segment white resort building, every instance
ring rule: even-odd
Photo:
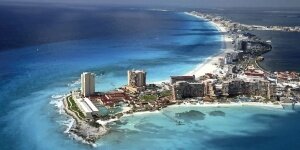
[[[87,97],[94,94],[95,92],[95,76],[97,76],[93,73],[87,72],[85,72],[81,74],[81,92],[84,97]]]
[[[92,118],[93,115],[99,116],[99,114],[100,116],[99,111],[95,106],[90,100],[91,99],[85,98],[77,98],[76,97],[75,102],[79,108],[87,118]]]

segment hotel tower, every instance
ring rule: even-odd
[[[146,86],[146,72],[139,70],[129,70],[128,73],[128,86],[135,87],[142,87]]]
[[[85,72],[81,74],[81,92],[84,97],[87,97],[94,94],[95,92],[95,76],[97,76],[93,73],[87,72]]]

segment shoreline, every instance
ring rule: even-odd
[[[233,39],[229,37],[225,36],[228,31],[227,29],[220,24],[214,23],[216,22],[209,21],[208,20],[201,17],[188,12],[184,12],[184,14],[203,20],[208,21],[208,23],[210,23],[210,25],[216,28],[220,34],[221,38],[221,47],[219,51],[212,55],[206,58],[205,59],[204,61],[196,65],[195,68],[185,73],[183,73],[183,75],[188,76],[196,75],[194,76],[197,78],[206,74],[207,73],[214,73],[218,68],[216,64],[218,64],[220,58],[224,57],[226,53],[232,52],[234,51],[233,46],[231,43],[233,42]],[[160,80],[162,81],[157,81],[151,83],[157,84],[161,84],[163,82],[169,82],[169,80]]]
[[[228,29],[221,24],[216,23],[212,21],[209,21],[197,15],[191,13],[185,12],[185,14],[195,17],[199,19],[208,21],[209,24],[218,30],[216,31],[220,33],[222,46],[218,52],[207,58],[202,62],[196,65],[194,69],[184,74],[185,75],[193,75],[197,78],[206,74],[207,73],[211,73],[213,74],[221,68],[218,66],[220,58],[225,57],[226,53],[233,52],[234,50],[232,42],[233,42],[233,38],[228,36]],[[283,106],[279,103],[275,103],[271,102],[267,103],[261,102],[241,102],[219,103],[215,103],[211,102],[207,103],[201,103],[197,102],[195,103],[187,101],[180,104],[172,104],[166,105],[166,108],[187,107],[191,108],[196,107],[240,107],[246,106],[261,107],[265,107],[284,110]],[[110,123],[110,122],[114,122],[119,120],[123,117],[132,117],[136,115],[141,115],[157,113],[162,113],[163,109],[159,110],[151,111],[143,111],[131,112],[133,109],[128,107],[121,112],[122,116],[113,119],[107,120],[102,120],[100,119],[95,122],[102,126],[105,130],[97,135],[86,141],[92,142],[88,144],[94,143],[108,132],[106,125]],[[89,136],[81,136],[85,134],[83,134],[79,132],[75,132],[78,131],[85,132],[86,127],[82,127],[81,129],[75,130],[74,135],[78,135],[84,139],[85,139]],[[82,121],[76,119],[76,115],[66,113],[73,118],[75,117],[77,123]],[[167,81],[159,81],[154,83],[158,84],[162,84],[162,82],[169,82]],[[68,108],[68,104],[64,104],[67,112]],[[88,123],[83,123],[86,124]]]
[[[219,107],[242,107],[246,106],[261,107],[267,107],[272,108],[283,109],[283,106],[282,108],[281,104],[268,103],[258,102],[238,102],[222,103],[206,103],[202,104],[196,103],[198,104],[193,104],[189,102],[184,103],[186,104],[179,104],[167,106],[171,108],[174,107]]]
[[[99,124],[99,127],[95,127],[91,125],[87,122],[85,120],[81,120],[73,111],[69,109],[69,104],[68,106],[67,98],[71,95],[67,95],[62,99],[64,108],[63,109],[66,115],[70,116],[72,119],[71,123],[68,126],[64,133],[71,135],[73,139],[75,139],[83,143],[90,145],[94,147],[95,142],[103,136],[109,132],[109,129],[104,126],[103,127],[101,123],[97,123]],[[118,120],[113,120],[116,121]]]
[[[205,61],[199,64],[192,70],[186,73],[185,75],[195,75],[195,77],[199,77],[204,75],[207,73],[214,73],[218,68],[216,64],[218,64],[219,60],[219,58],[224,57],[226,53],[234,51],[232,43],[233,39],[229,37],[225,36],[228,31],[227,29],[220,24],[210,21],[208,21],[211,25],[215,27],[221,35],[221,41],[222,45],[220,51],[213,55],[205,59]],[[205,20],[207,21],[207,20],[201,17],[188,12],[185,12],[186,15],[189,15],[199,19]]]

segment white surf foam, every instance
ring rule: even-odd
[[[63,102],[63,98],[59,98],[61,99],[53,99],[49,102],[50,104],[55,106],[57,109],[60,115],[61,114],[63,113],[64,106]]]
[[[79,78],[78,80],[74,81],[73,82],[68,84],[68,87],[75,87],[79,85],[80,85],[81,82]]]

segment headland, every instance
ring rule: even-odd
[[[123,116],[134,114],[141,114],[151,112],[157,112],[168,106],[173,107],[189,107],[193,106],[200,107],[221,107],[244,106],[271,107],[281,109],[289,109],[296,110],[300,109],[299,96],[300,82],[300,74],[296,72],[271,72],[263,69],[256,63],[263,60],[262,54],[269,52],[272,48],[271,43],[267,41],[261,41],[259,38],[240,29],[245,26],[239,25],[234,25],[229,21],[216,16],[194,12],[185,13],[208,21],[217,28],[222,37],[223,47],[219,53],[207,59],[204,63],[200,64],[193,70],[182,76],[171,76],[169,81],[164,82],[147,84],[146,79],[147,73],[143,70],[130,70],[127,72],[128,76],[128,84],[124,86],[108,92],[95,92],[95,74],[87,72],[81,74],[81,90],[72,91],[64,100],[65,111],[76,120],[69,131],[74,134],[83,138],[88,143],[92,144],[99,138],[109,132],[107,125],[110,122],[116,121]],[[184,122],[176,119],[177,125],[184,125]],[[115,108],[122,108],[117,112]],[[106,109],[105,113],[100,109]]]

